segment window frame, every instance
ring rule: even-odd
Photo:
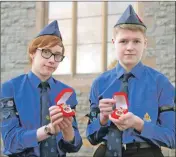
[[[99,75],[104,72],[108,69],[107,64],[107,49],[108,33],[107,29],[108,25],[108,2],[103,1],[102,3],[101,1],[102,9],[102,26],[101,30],[102,36],[101,50],[102,48],[101,55],[101,72],[97,73],[90,73],[84,74],[86,73],[81,74],[76,72],[77,52],[77,20],[78,20],[77,16],[78,8],[78,3],[80,2],[73,1],[72,4],[72,33],[71,60],[71,73],[69,74],[57,74],[53,75],[53,77],[67,83],[68,84],[74,86],[76,86],[76,82],[79,81],[78,85],[79,84],[85,84],[85,82],[89,82],[93,80]],[[40,31],[44,26],[48,24],[49,18],[49,2],[44,1],[46,2],[36,2],[36,25],[37,31]],[[137,13],[140,14],[141,18],[144,19],[143,12],[142,10],[143,6],[142,2],[136,2],[134,8]]]

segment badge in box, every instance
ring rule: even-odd
[[[117,119],[121,116],[127,113],[128,111],[128,103],[127,94],[123,92],[118,92],[113,95],[113,99],[117,100],[116,101],[115,108],[111,115],[113,118]]]
[[[63,116],[68,117],[74,116],[75,114],[75,112],[71,109],[70,105],[67,105],[66,102],[70,97],[73,93],[73,90],[70,88],[66,88],[62,90],[58,95],[55,100],[57,106],[59,106],[63,114]]]

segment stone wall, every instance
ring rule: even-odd
[[[28,62],[27,51],[27,45],[30,40],[34,37],[35,29],[35,2],[1,2],[1,82],[3,82],[22,73],[24,73],[24,69],[26,66]]]
[[[156,58],[157,71],[158,70],[168,77],[170,81],[174,84],[175,84],[175,2],[140,2],[141,4],[141,9],[143,9],[143,13],[144,21],[146,24],[148,28],[147,32],[148,42],[147,56],[154,57]]]

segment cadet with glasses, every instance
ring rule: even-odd
[[[10,157],[65,157],[67,153],[76,152],[79,150],[82,145],[82,139],[79,132],[75,116],[73,117],[64,117],[60,108],[56,106],[55,99],[62,90],[66,88],[71,88],[74,92],[66,102],[72,109],[76,109],[77,101],[74,89],[52,77],[52,73],[56,70],[60,62],[62,62],[64,58],[64,51],[65,51],[57,21],[53,21],[42,30],[37,37],[33,39],[29,45],[28,54],[31,65],[31,70],[29,73],[21,75],[2,84],[0,104],[0,109],[2,116],[2,122],[1,126],[4,145],[4,154]]]
[[[159,72],[149,67],[142,64],[141,59],[147,45],[146,32],[146,25],[141,21],[131,5],[129,5],[114,27],[113,42],[116,51],[118,63],[115,68],[102,74],[97,78],[95,80],[92,85],[90,95],[90,118],[87,129],[87,139],[94,145],[104,142],[98,148],[94,155],[96,157],[114,157],[112,156],[121,157],[163,157],[161,150],[161,146],[172,148],[176,148],[175,137],[175,104],[174,102],[175,90],[173,86],[165,76]],[[128,100],[129,104],[127,113],[123,115],[118,119],[113,118],[111,115],[114,106],[116,102],[113,98],[113,94],[122,91],[128,94]]]
[[[44,49],[38,48],[36,49],[41,51],[41,53],[42,57],[46,59],[48,59],[53,56],[54,56],[55,63],[56,62],[62,62],[65,57],[65,55],[64,57],[61,53],[60,55],[60,52],[56,52],[56,54],[52,53],[53,52],[49,49]]]

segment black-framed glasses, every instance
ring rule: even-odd
[[[59,54],[55,53],[57,54],[51,53],[53,52],[49,49],[48,49],[36,48],[41,51],[41,56],[46,59],[48,59],[53,55],[54,56],[54,60],[57,62],[59,62],[64,61],[62,60],[66,57],[63,55]]]

